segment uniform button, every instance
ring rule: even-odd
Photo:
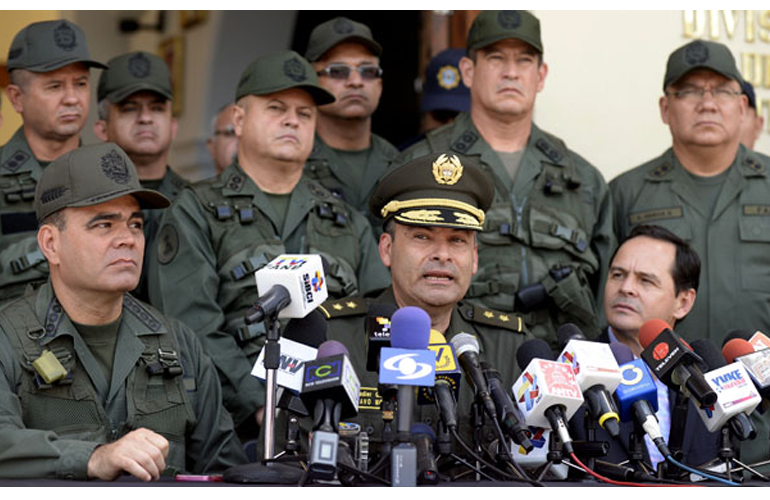
[[[373,435],[374,433],[374,429],[371,425],[366,427],[365,432],[369,435]]]
[[[432,418],[430,417],[426,417],[425,419],[425,423],[430,426],[431,424],[432,426]]]

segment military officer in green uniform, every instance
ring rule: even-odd
[[[173,201],[187,182],[170,168],[167,163],[172,143],[177,133],[177,120],[172,114],[173,91],[169,69],[165,62],[155,54],[139,51],[120,55],[108,61],[108,68],[102,72],[97,89],[98,110],[99,118],[94,125],[94,131],[97,137],[103,141],[116,143],[125,151],[135,164],[142,187],[157,190]],[[156,238],[162,210],[147,210],[144,227],[147,254],[139,285],[133,294],[142,300],[149,300],[146,277],[157,261],[152,254],[157,245]]]
[[[127,294],[136,286],[141,272],[144,244],[142,209],[168,207],[169,200],[155,191],[141,188],[131,159],[115,144],[108,143],[74,149],[47,166],[35,191],[34,207],[40,226],[36,239],[51,268],[49,281],[0,308],[0,450],[0,478],[56,478],[113,480],[124,472],[143,480],[157,479],[163,471],[218,472],[246,461],[231,418],[223,406],[221,388],[214,368],[191,329]]]
[[[677,332],[687,339],[710,338],[719,346],[728,333],[736,329],[770,331],[770,175],[768,161],[740,144],[741,121],[747,118],[747,99],[741,89],[742,78],[729,48],[717,42],[696,40],[678,48],[669,56],[659,105],[663,122],[669,126],[673,145],[660,156],[619,176],[610,183],[615,211],[615,229],[618,239],[625,239],[634,227],[640,224],[654,224],[665,227],[690,244],[702,258],[702,271],[698,298],[690,314],[677,325]],[[768,418],[753,418],[759,434],[756,440],[743,442],[742,462],[749,463],[768,458]]]
[[[306,176],[316,180],[334,194],[366,214],[368,200],[377,180],[397,154],[397,149],[386,140],[371,131],[372,117],[379,103],[383,88],[382,71],[379,65],[382,48],[374,39],[368,26],[343,17],[338,17],[318,25],[311,33],[305,57],[310,61],[318,75],[319,85],[335,96],[336,101],[319,107],[314,146],[305,167]]]
[[[599,333],[597,300],[614,243],[609,188],[598,170],[566,146],[562,140],[538,128],[532,119],[536,95],[543,89],[548,71],[543,55],[539,20],[527,11],[482,11],[473,22],[467,40],[468,57],[461,59],[460,68],[464,82],[471,92],[470,114],[461,113],[454,123],[428,133],[426,139],[405,150],[396,163],[432,152],[448,150],[475,158],[494,181],[496,193],[483,230],[479,235],[479,269],[468,292],[467,298],[495,309],[521,314],[535,336],[554,341],[556,328],[566,322],[576,323],[589,338]]]
[[[494,198],[494,188],[490,180],[474,161],[449,152],[417,158],[391,171],[378,185],[370,201],[370,209],[384,220],[384,231],[379,240],[380,257],[392,273],[392,285],[376,294],[327,302],[320,307],[328,319],[328,338],[340,341],[348,348],[352,363],[361,382],[361,405],[358,416],[354,419],[368,435],[374,449],[379,448],[384,423],[379,401],[377,373],[367,371],[367,348],[366,319],[371,308],[415,306],[424,309],[430,316],[432,329],[442,334],[449,341],[460,332],[476,336],[480,345],[480,355],[502,374],[503,386],[510,387],[520,372],[514,355],[521,344],[532,337],[527,331],[521,317],[481,307],[463,300],[473,275],[478,270],[477,236],[483,228],[486,212]],[[457,413],[460,433],[468,443],[474,428],[471,422],[471,406],[475,394],[468,383],[461,381]],[[435,405],[416,406],[414,419],[436,427],[438,420]],[[490,426],[483,429],[482,442],[488,443],[498,438]]]
[[[12,106],[22,117],[23,123],[8,143],[0,147],[0,303],[22,295],[28,282],[44,282],[48,273],[46,261],[37,247],[36,238],[37,224],[32,204],[35,187],[45,167],[57,157],[78,147],[80,139],[79,135],[88,117],[90,98],[90,67],[106,68],[90,57],[84,33],[77,25],[65,20],[31,23],[15,36],[8,53],[7,68],[10,74],[10,83],[6,91]]]
[[[312,147],[318,104],[332,102],[333,96],[318,86],[315,73],[309,63],[293,51],[281,51],[258,58],[244,71],[237,88],[234,115],[235,130],[239,140],[237,159],[219,176],[183,190],[171,208],[164,214],[158,239],[157,271],[149,275],[151,300],[167,314],[182,320],[194,329],[219,370],[225,394],[225,403],[240,427],[238,432],[244,437],[256,437],[256,412],[264,403],[264,386],[249,374],[264,341],[264,324],[245,325],[244,315],[258,297],[253,272],[280,254],[291,253],[321,254],[327,262],[326,278],[331,296],[341,297],[385,286],[389,281],[387,270],[378,259],[376,243],[370,226],[362,215],[314,181],[302,176],[302,168]]]

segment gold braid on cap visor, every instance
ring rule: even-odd
[[[415,208],[436,207],[442,207],[465,211],[471,214],[477,218],[479,226],[483,226],[485,218],[485,212],[464,202],[441,198],[425,198],[405,201],[392,200],[381,209],[381,215],[384,220],[390,214],[395,213],[405,209]]]

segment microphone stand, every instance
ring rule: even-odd
[[[562,442],[558,437],[556,431],[551,430],[549,437],[549,450],[546,456],[547,462],[535,471],[536,481],[542,481],[552,466],[560,464],[563,460]]]
[[[733,477],[733,474],[742,470],[746,470],[756,477],[764,481],[770,481],[770,478],[762,474],[750,466],[743,463],[736,456],[733,445],[733,438],[736,433],[728,421],[720,430],[720,446],[716,458],[704,467],[705,468],[720,462],[725,466],[725,474],[728,480],[733,481],[742,481],[742,476]],[[740,467],[734,468],[735,463]]]

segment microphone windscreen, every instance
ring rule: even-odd
[[[433,429],[428,425],[422,422],[412,423],[411,430],[411,435],[416,436],[422,434],[427,435],[431,442],[435,441],[435,433]]]
[[[649,344],[653,342],[658,335],[667,329],[671,329],[670,325],[661,319],[652,319],[647,321],[640,327],[639,340],[642,347],[646,349]]]
[[[327,340],[321,344],[318,348],[316,359],[320,359],[341,354],[349,356],[348,350],[345,345],[338,341],[334,340]]]
[[[725,343],[722,349],[722,354],[726,362],[730,363],[734,362],[736,358],[755,352],[753,345],[746,340],[741,338],[735,338]]]
[[[572,323],[567,323],[560,326],[556,331],[557,343],[562,350],[571,339],[579,340],[587,340],[586,338],[578,326]]]
[[[519,366],[523,371],[533,359],[540,359],[552,361],[554,360],[554,355],[550,347],[546,341],[536,338],[527,341],[520,346],[516,354],[516,358]]]
[[[303,318],[293,318],[289,320],[283,333],[283,337],[314,348],[318,348],[326,339],[327,335],[327,322],[322,313],[315,309]]]
[[[742,339],[748,341],[751,339],[752,335],[751,333],[745,330],[741,329],[736,329],[729,332],[723,341],[722,344],[723,347],[730,341],[734,339]]]
[[[610,348],[615,358],[618,365],[622,365],[634,360],[634,355],[630,348],[624,344],[619,342],[610,342]]]
[[[726,365],[725,360],[720,351],[713,341],[707,338],[700,338],[691,342],[692,349],[703,359],[707,367],[707,371],[718,369]]]
[[[475,336],[467,333],[461,333],[452,337],[450,342],[454,348],[456,355],[459,357],[466,352],[471,351],[478,354],[480,350],[478,341]]]
[[[435,329],[431,329],[429,339],[429,345],[441,344],[445,344],[446,340],[443,334]]]
[[[422,309],[418,307],[407,306],[399,309],[391,316],[391,333],[390,340],[392,348],[397,348],[415,350],[422,350],[426,349],[429,341],[431,326],[431,321],[429,315]]]

